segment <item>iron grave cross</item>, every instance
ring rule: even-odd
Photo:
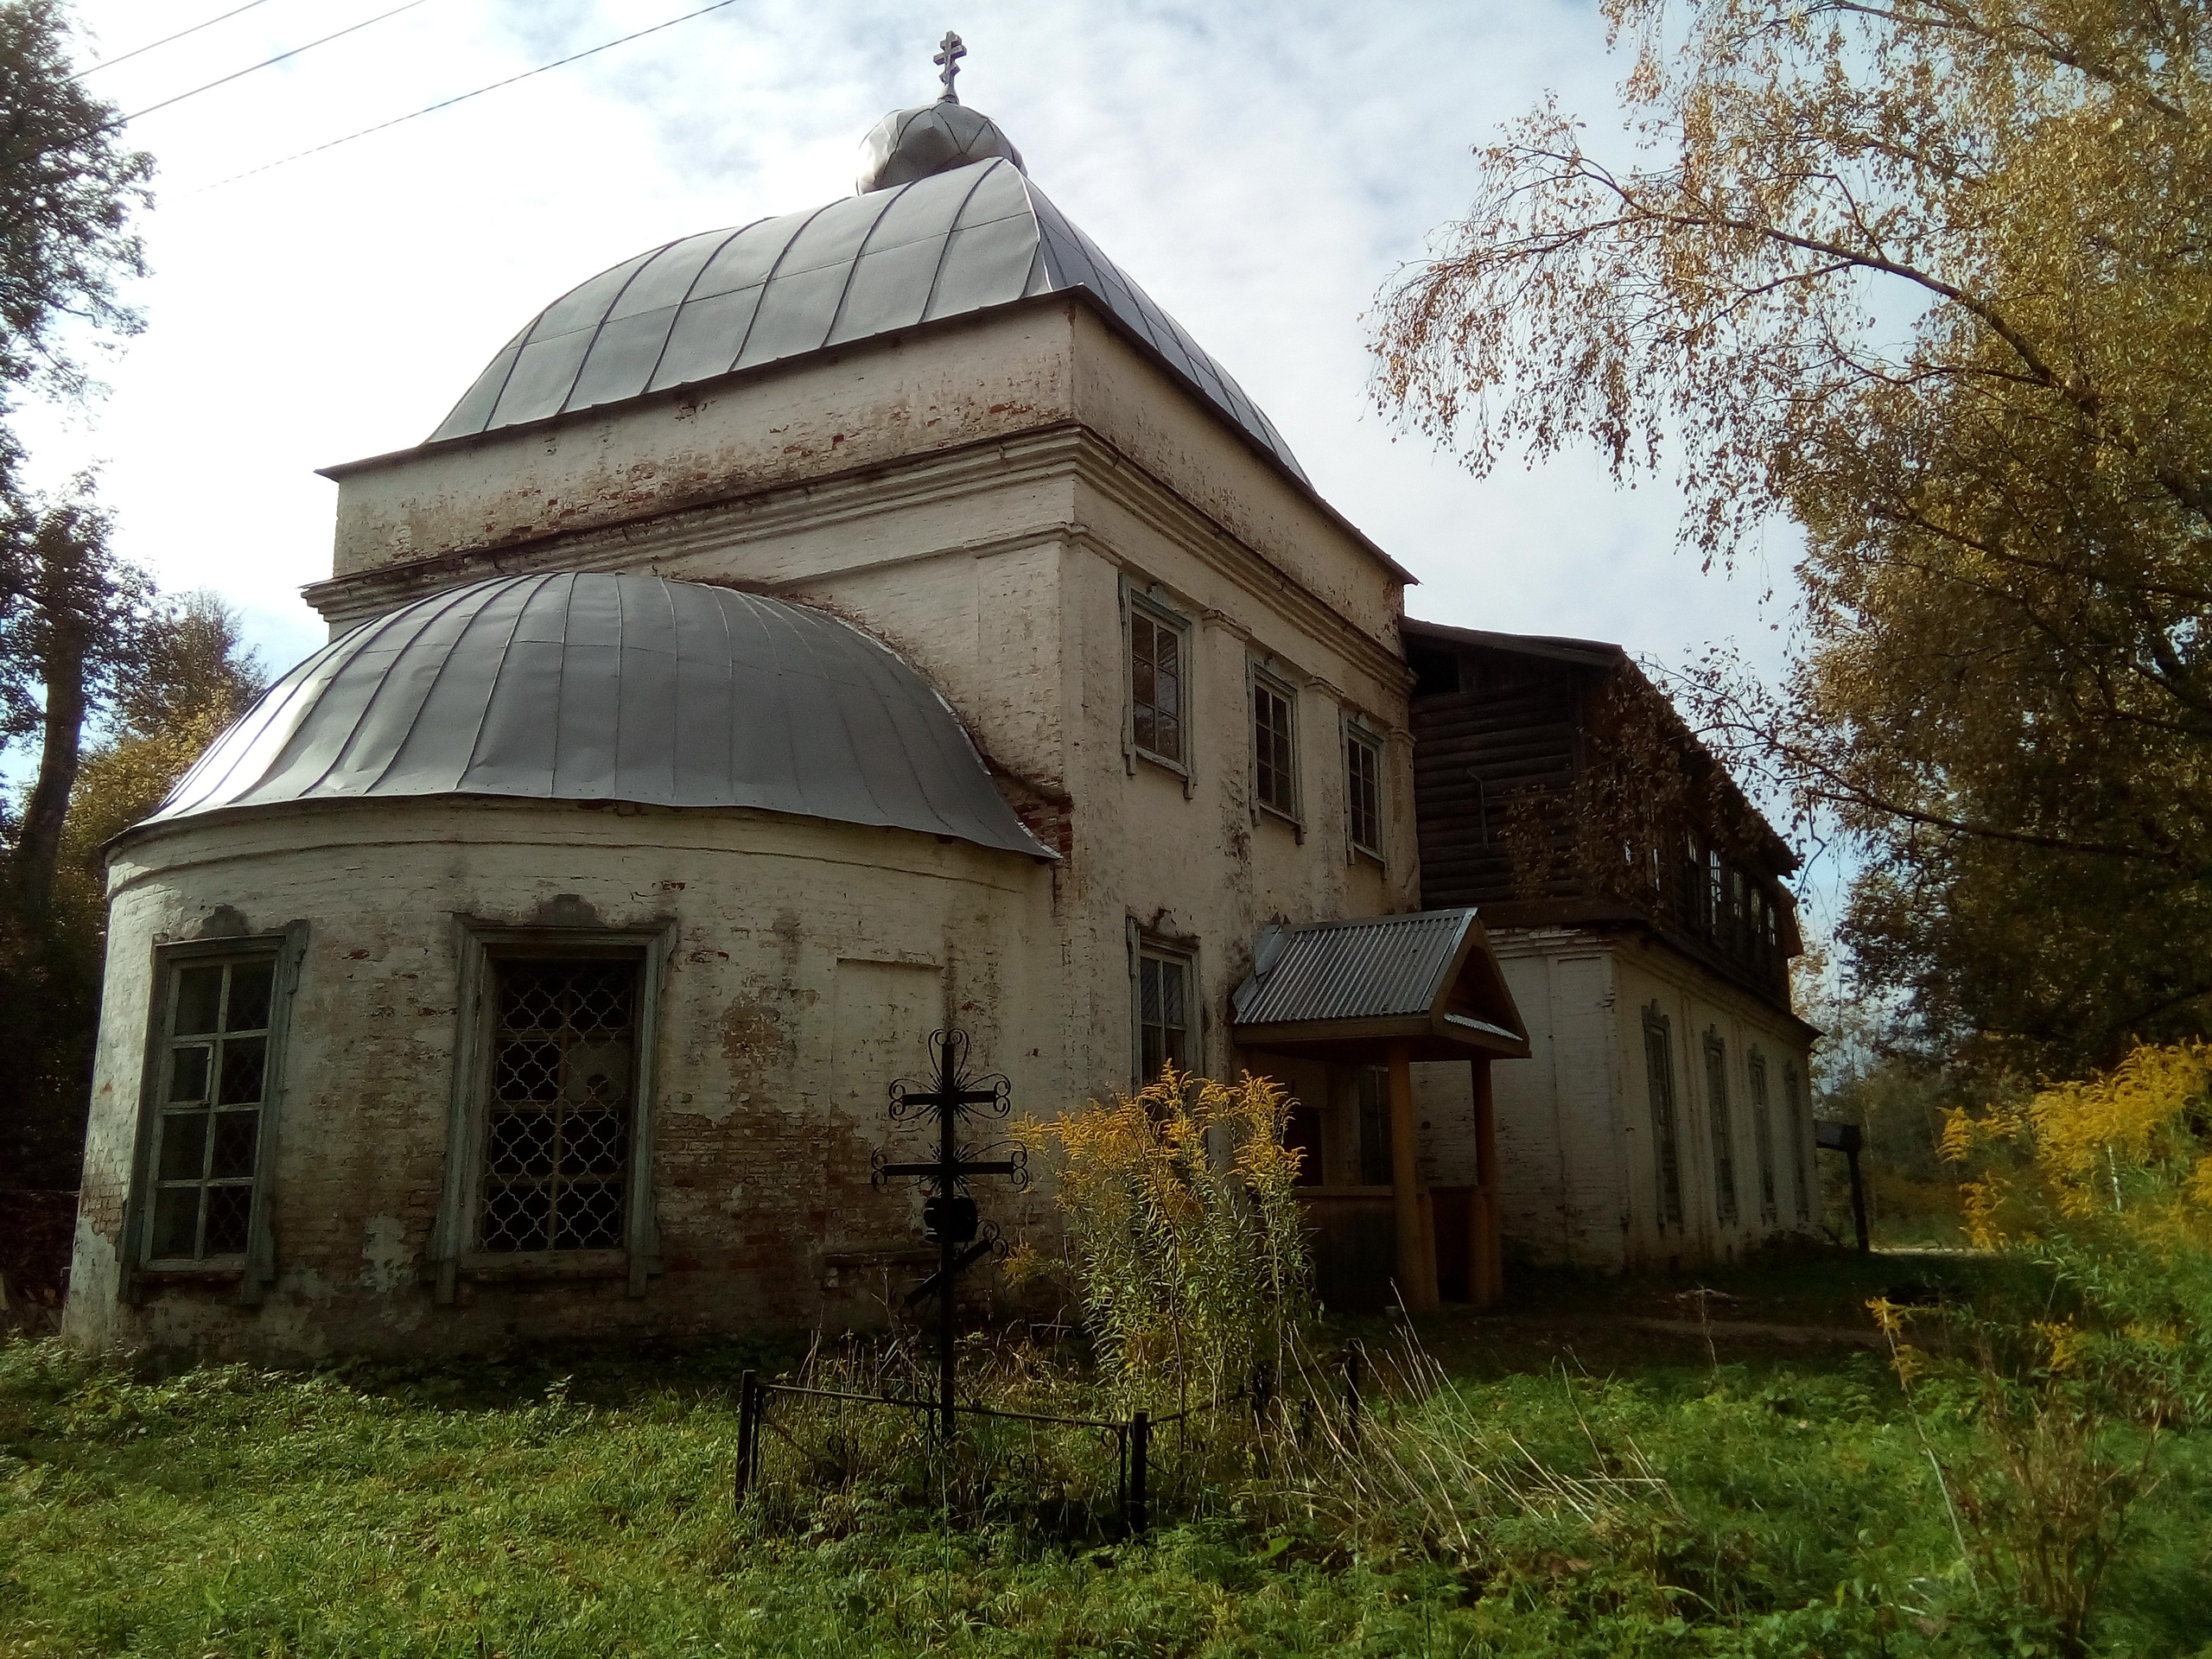
[[[959,69],[959,60],[968,54],[957,33],[948,31],[943,40],[939,52],[932,57],[932,62],[941,67],[940,79],[944,89],[940,97],[940,102],[959,103],[954,82]]]
[[[937,1031],[929,1040],[937,1063],[933,1088],[899,1079],[890,1086],[890,1115],[894,1125],[908,1130],[933,1125],[938,1132],[938,1156],[931,1161],[891,1162],[880,1151],[872,1156],[872,1179],[878,1186],[894,1179],[917,1180],[928,1192],[923,1209],[925,1234],[938,1248],[938,1268],[906,1299],[912,1306],[935,1294],[938,1303],[938,1412],[943,1432],[949,1439],[953,1430],[957,1277],[992,1251],[1000,1241],[996,1227],[979,1224],[977,1204],[966,1190],[969,1181],[983,1175],[1007,1178],[1019,1188],[1027,1182],[1027,1154],[1019,1146],[1007,1147],[1007,1157],[993,1160],[976,1157],[978,1148],[960,1141],[963,1121],[980,1112],[1003,1119],[1010,1110],[1010,1084],[1002,1074],[975,1078],[965,1071],[968,1037],[957,1028]]]

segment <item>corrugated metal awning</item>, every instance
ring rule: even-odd
[[[1255,941],[1254,969],[1231,999],[1232,1036],[1243,1047],[1350,1050],[1391,1042],[1416,1043],[1425,1058],[1477,1052],[1519,1056],[1528,1052],[1526,1033],[1473,909],[1463,908],[1266,928]]]

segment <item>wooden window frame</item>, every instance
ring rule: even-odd
[[[1647,1090],[1652,1122],[1654,1188],[1659,1232],[1663,1236],[1670,1224],[1678,1234],[1685,1230],[1687,1214],[1681,1157],[1681,1113],[1674,1071],[1671,1022],[1656,1001],[1643,1009],[1642,1019],[1647,1077]]]
[[[1202,1009],[1199,948],[1195,941],[1168,937],[1147,930],[1131,918],[1127,925],[1131,1046],[1130,1054],[1133,1086],[1140,1090],[1154,1080],[1145,1073],[1142,972],[1145,960],[1179,964],[1184,971],[1183,1024],[1186,1052],[1183,1068],[1201,1074],[1205,1070],[1205,1029]]]
[[[1285,676],[1248,658],[1245,713],[1249,760],[1251,801],[1255,823],[1264,812],[1288,824],[1303,842],[1305,828],[1298,690]],[[1288,807],[1263,799],[1260,785],[1260,725],[1257,696],[1262,690],[1285,704],[1287,721],[1288,773]]]
[[[1791,1155],[1793,1193],[1799,1226],[1809,1225],[1812,1219],[1809,1185],[1806,1172],[1807,1156],[1804,1127],[1807,1112],[1799,1065],[1794,1057],[1785,1058],[1783,1065],[1783,1097],[1789,1124],[1788,1139]]]
[[[1724,1227],[1740,1226],[1741,1208],[1735,1175],[1734,1128],[1728,1087],[1726,1041],[1714,1027],[1709,1027],[1703,1039],[1708,1115],[1714,1170],[1716,1219]]]
[[[141,1084],[124,1224],[119,1294],[130,1301],[164,1284],[194,1281],[237,1285],[241,1305],[258,1305],[276,1273],[272,1217],[280,1124],[287,1087],[290,1017],[308,938],[305,923],[276,931],[158,944],[154,949]],[[217,1258],[155,1258],[150,1255],[156,1155],[174,1037],[170,1027],[180,969],[212,962],[265,958],[273,966],[245,1249]]]
[[[1758,1168],[1761,1221],[1770,1228],[1780,1225],[1779,1188],[1776,1174],[1775,1142],[1772,1127],[1769,1071],[1764,1052],[1755,1044],[1746,1052],[1746,1079],[1752,1118],[1754,1148]]]
[[[1176,608],[1160,583],[1141,589],[1126,572],[1120,577],[1118,592],[1122,635],[1121,664],[1123,683],[1122,740],[1126,771],[1134,777],[1141,761],[1168,772],[1181,780],[1185,798],[1192,798],[1195,791],[1194,647],[1198,633],[1194,618]],[[1168,628],[1179,639],[1181,670],[1179,685],[1181,755],[1171,758],[1140,744],[1136,731],[1135,620],[1140,615],[1154,626]]]
[[[460,1281],[622,1278],[632,1297],[644,1295],[649,1276],[661,1269],[652,1185],[657,1061],[665,964],[674,946],[674,923],[647,929],[513,927],[456,917],[457,1011],[454,1065],[448,1099],[447,1159],[429,1255],[439,1304],[454,1303]],[[635,1076],[623,1245],[612,1249],[484,1252],[474,1243],[488,1119],[487,1084],[498,1017],[489,1006],[495,960],[525,958],[580,960],[595,957],[638,961]]]
[[[1387,867],[1388,746],[1386,737],[1372,729],[1358,715],[1345,710],[1341,722],[1345,795],[1345,827],[1348,863],[1363,856]],[[1371,757],[1375,770],[1374,839],[1371,843],[1358,839],[1358,798],[1353,767],[1355,753],[1363,752]]]

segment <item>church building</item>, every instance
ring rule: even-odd
[[[1326,1294],[1487,1301],[1515,1243],[1516,1159],[1583,1155],[1542,1126],[1546,1083],[1513,1083],[1588,1033],[1552,1015],[1524,1021],[1545,918],[1517,913],[1510,949],[1487,933],[1492,893],[1432,884],[1420,785],[1426,688],[1402,601],[1411,575],[1324,500],[1238,383],[1052,205],[1000,128],[954,98],[950,41],[944,97],[874,129],[857,194],[817,208],[668,242],[584,282],[528,320],[420,446],[328,468],[339,488],[334,574],[306,591],[334,632],[213,746],[159,810],[111,846],[107,975],[66,1332],[80,1344],[270,1355],[463,1352],[537,1338],[690,1336],[879,1317],[922,1275],[916,1196],[870,1185],[889,1083],[927,1070],[930,1032],[957,1026],[1020,1110],[1046,1116],[1179,1067],[1277,1076],[1298,1098]],[[1011,1234],[1052,1226],[1044,1182],[983,1206]],[[1769,1077],[1804,1076],[1805,1027],[1773,1025]],[[1624,1070],[1610,1110],[1626,1133],[1645,1122]],[[1693,1257],[1751,1235],[1682,1236]]]

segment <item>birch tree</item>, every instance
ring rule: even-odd
[[[1626,160],[1601,156],[1573,116],[1546,101],[1481,150],[1481,188],[1470,213],[1383,296],[1375,334],[1381,401],[1476,468],[1592,442],[1621,478],[1671,472],[1684,496],[1688,550],[1726,564],[1777,514],[1803,527],[1802,629],[1788,683],[1771,697],[1712,662],[1691,683],[1708,734],[1858,838],[1871,863],[1853,897],[1848,935],[1861,969],[1908,990],[1930,1037],[1988,1043],[2034,1065],[2110,1059],[2129,1038],[2202,1029],[2212,997],[2212,665],[2204,654],[2212,606],[2212,54],[2205,0],[1605,1],[1635,124]]]

